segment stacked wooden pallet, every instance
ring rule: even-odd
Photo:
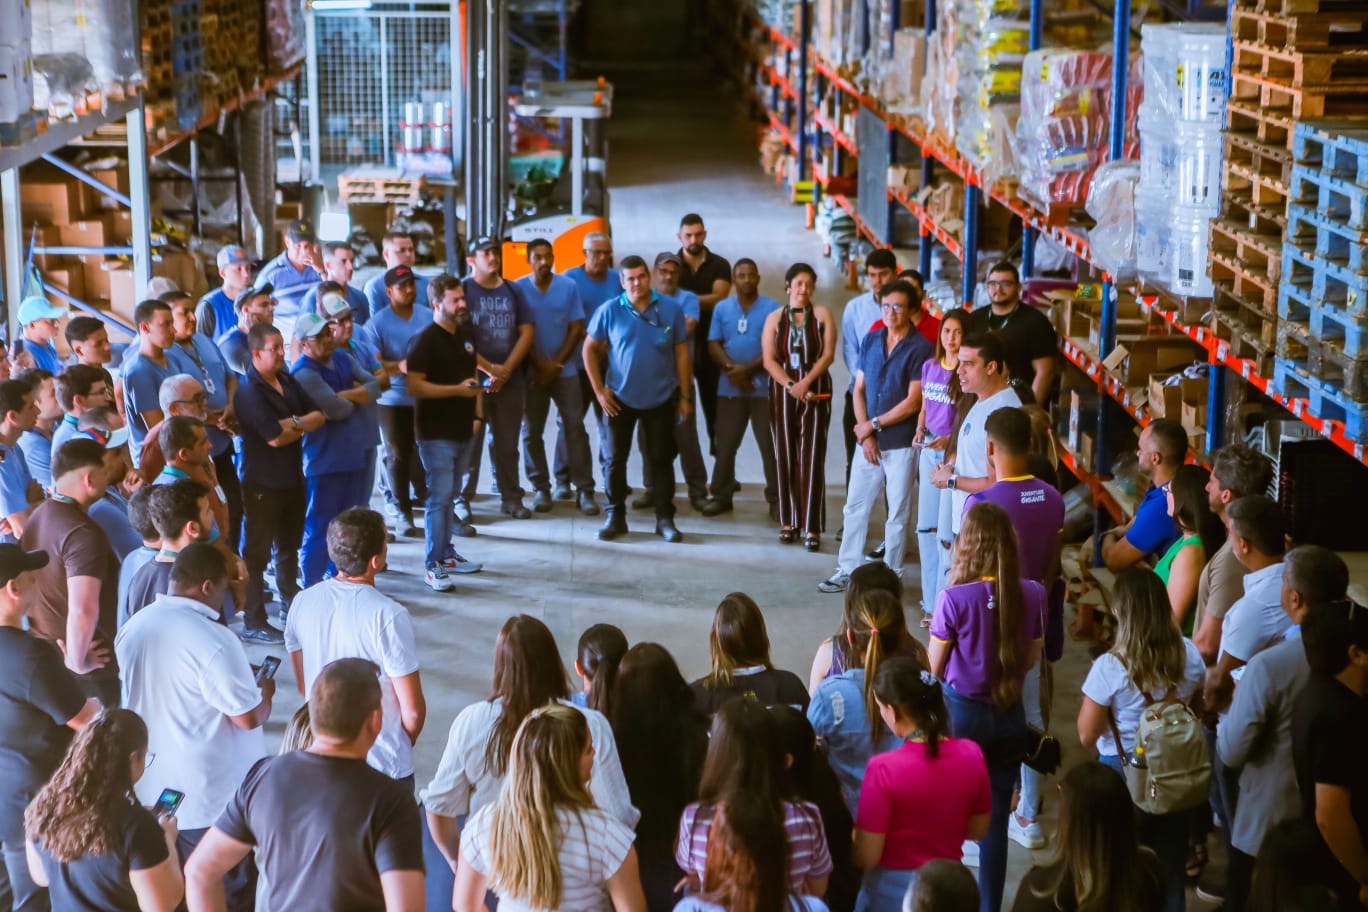
[[[1368,126],[1360,122],[1311,121],[1298,124],[1294,131],[1293,161],[1290,176],[1288,218],[1278,303],[1280,322],[1274,387],[1285,396],[1307,398],[1312,416],[1343,421],[1348,435],[1368,442]]]
[[[1233,354],[1254,360],[1265,375],[1272,373],[1278,348],[1280,283],[1290,268],[1283,243],[1289,231],[1289,205],[1294,193],[1294,137],[1302,119],[1364,116],[1363,99],[1368,93],[1368,5],[1356,0],[1234,0],[1230,14],[1232,45],[1231,94],[1227,107],[1222,215],[1211,223],[1210,266],[1215,292],[1213,330],[1230,344]]]

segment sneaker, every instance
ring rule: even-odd
[[[454,522],[451,533],[457,537],[471,538],[477,536],[477,530],[473,525],[467,522]]]
[[[461,574],[470,574],[480,572],[483,568],[482,563],[468,560],[456,553],[454,557],[446,559],[442,562],[442,567],[446,570]]]
[[[449,591],[454,588],[455,584],[447,574],[445,568],[441,566],[437,566],[427,570],[425,574],[425,582],[428,587],[435,591],[442,592]]]
[[[471,523],[473,520],[473,515],[468,501],[464,498],[458,498],[454,501],[453,510],[455,518],[462,523]]]
[[[849,576],[838,570],[827,579],[819,583],[817,587],[821,592],[828,593],[837,593],[846,591],[849,581]]]
[[[871,562],[876,561],[880,561],[884,559],[886,551],[886,543],[881,542],[877,547],[866,553],[866,560]]]
[[[273,616],[268,614],[267,619],[268,626],[283,632],[286,627],[288,616],[288,608],[281,607],[277,615]]]
[[[1196,896],[1203,901],[1219,908],[1224,905],[1225,895],[1225,883],[1215,877],[1207,877],[1199,881],[1195,889]]]
[[[1024,821],[1020,815],[1014,813],[1009,816],[1008,827],[1008,835],[1011,840],[1024,847],[1031,850],[1039,850],[1044,848],[1046,844],[1046,839],[1042,829],[1036,821],[1032,820]]]
[[[503,504],[501,510],[503,514],[511,518],[520,519],[526,519],[531,518],[532,514],[520,501],[514,501]]]
[[[570,485],[562,483],[557,483],[552,495],[555,500],[567,501],[574,499],[574,494]]]
[[[961,862],[967,867],[973,867],[977,868],[979,865],[979,846],[977,841],[967,840],[962,845],[962,857]]]
[[[535,493],[533,500],[532,508],[535,512],[542,513],[550,512],[552,508],[552,497],[550,491],[540,490]]]
[[[280,632],[270,628],[260,628],[244,627],[239,633],[239,638],[248,643],[263,645],[284,645],[284,637]]]

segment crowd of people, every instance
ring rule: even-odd
[[[785,273],[786,304],[760,296],[757,265],[711,253],[700,218],[683,218],[679,252],[614,260],[608,237],[588,236],[585,265],[557,276],[550,244],[529,243],[530,277],[506,282],[497,238],[473,243],[468,277],[415,275],[411,239],[385,236],[386,272],[360,292],[349,285],[355,256],[345,244],[320,249],[308,223],[291,224],[285,250],[255,275],[241,247],[219,253],[223,285],[199,302],[174,288],[136,307],[137,340],[114,362],[105,326],[84,316],[65,325],[73,361],[62,366],[51,343],[64,313],[36,298],[24,302],[0,383],[0,644],[12,672],[0,685],[0,843],[12,909],[505,909],[733,912],[1003,909],[1009,842],[1050,853],[1020,881],[1012,909],[1181,911],[1190,880],[1232,909],[1358,909],[1368,900],[1367,611],[1349,599],[1345,563],[1317,545],[1290,546],[1265,457],[1241,445],[1211,453],[1211,470],[1192,463],[1183,427],[1157,418],[1140,433],[1136,458],[1151,486],[1131,520],[1090,547],[1116,576],[1106,623],[1074,630],[1093,644],[1076,731],[1091,759],[1060,773],[1052,666],[1065,650],[1065,590],[1060,571],[1064,510],[1046,403],[1057,377],[1053,328],[1025,303],[1011,263],[989,267],[987,308],[930,315],[918,277],[878,250],[865,263],[870,292],[847,303],[840,322],[812,300],[816,271],[800,262]],[[627,463],[637,437],[646,471],[634,508],[654,510],[657,535],[674,542],[674,460],[679,457],[693,508],[712,517],[733,509],[736,452],[751,428],[780,541],[820,550],[834,358],[850,368],[844,419],[849,478],[836,570],[817,587],[845,598],[832,635],[817,645],[808,680],[774,666],[763,610],[741,591],[720,601],[708,633],[710,673],[690,684],[665,643],[633,643],[610,623],[588,628],[576,646],[573,683],[550,629],[531,615],[510,616],[496,636],[490,694],[453,719],[436,773],[418,790],[412,756],[427,721],[418,644],[408,610],[375,586],[393,540],[418,534],[413,505],[423,501],[425,582],[439,592],[482,565],[457,553],[454,539],[470,537],[485,436],[502,515],[523,520],[570,500],[583,515],[599,514],[585,405],[595,411],[607,541],[627,534]],[[243,644],[283,646],[305,705],[274,755],[265,744],[279,660],[253,665]],[[1040,822],[1050,777],[1058,775],[1057,828],[1050,837]],[[1200,880],[1215,838],[1227,859],[1224,883]],[[882,545],[867,550],[867,528],[878,501],[887,504]],[[915,589],[903,575],[912,522],[921,571]],[[709,480],[694,414],[695,389],[715,467]],[[554,456],[544,446],[551,402],[560,416]],[[387,513],[368,508],[378,482]]]

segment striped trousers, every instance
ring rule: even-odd
[[[831,399],[804,402],[793,399],[784,389],[772,383],[770,389],[771,431],[775,454],[780,526],[796,529],[805,534],[820,534],[825,528],[825,463],[828,432],[831,414]]]

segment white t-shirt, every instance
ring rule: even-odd
[[[561,897],[556,912],[608,912],[612,907],[605,884],[621,867],[631,849],[635,836],[634,831],[597,807],[578,812],[561,808],[557,813],[562,840],[559,853],[561,884]],[[491,861],[487,856],[493,806],[487,805],[473,815],[461,835],[461,857],[477,872],[488,877]],[[534,907],[505,893],[498,893],[500,912],[534,912]]]
[[[243,646],[234,633],[216,621],[217,613],[196,600],[162,594],[128,621],[115,637],[115,650],[120,670],[123,706],[137,713],[149,727],[149,750],[156,755],[135,788],[142,804],[152,806],[164,788],[173,788],[186,794],[176,816],[181,830],[207,828],[215,822],[233,796],[250,767],[266,754],[262,728],[247,730],[235,726],[228,717],[250,713],[263,699]]]
[[[1122,738],[1124,750],[1132,750],[1141,714],[1147,704],[1144,697],[1131,681],[1128,672],[1119,658],[1109,652],[1097,658],[1091,667],[1082,686],[1083,695],[1105,708],[1110,708]],[[1184,637],[1185,657],[1184,679],[1176,690],[1176,696],[1186,702],[1190,699],[1204,680],[1205,666],[1200,653],[1191,641]],[[1103,756],[1116,756],[1118,752],[1109,729],[1097,742],[1098,753]],[[1149,694],[1157,700],[1167,698],[1169,692]]]
[[[959,430],[954,467],[954,472],[958,476],[973,478],[985,478],[990,473],[987,452],[986,420],[994,412],[1002,408],[1020,408],[1022,399],[1010,386],[986,398],[979,400],[972,406]],[[966,491],[957,489],[952,491],[952,530],[957,536],[961,528],[965,503],[969,495]]]
[[[502,779],[485,768],[484,754],[501,709],[502,699],[479,701],[467,707],[455,718],[437,771],[420,798],[426,810],[444,816],[454,818],[477,812],[496,798]],[[641,814],[632,804],[611,727],[603,713],[583,707],[574,707],[586,716],[595,752],[590,779],[590,790],[597,806],[625,825],[635,828]],[[574,706],[569,700],[561,700],[562,705]]]
[[[1220,652],[1247,662],[1261,651],[1281,641],[1292,624],[1291,619],[1281,606],[1282,563],[1277,563],[1255,572],[1246,574],[1244,578],[1244,595],[1231,606],[1223,621]]]
[[[307,694],[324,665],[341,658],[364,658],[380,667],[383,717],[382,731],[368,754],[370,766],[396,779],[413,774],[412,745],[402,726],[399,703],[391,679],[413,674],[419,667],[411,616],[404,607],[371,585],[328,579],[298,593],[292,604],[285,629],[285,648],[291,653],[303,651],[304,687]]]

